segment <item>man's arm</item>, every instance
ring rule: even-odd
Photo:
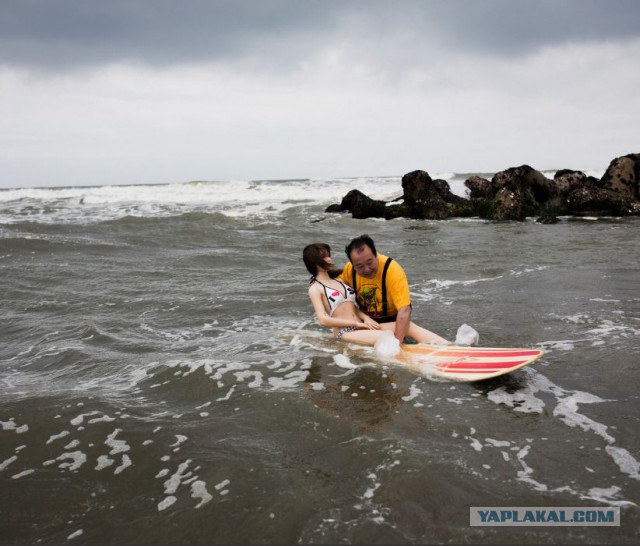
[[[411,318],[411,306],[404,306],[398,310],[395,328],[394,335],[399,342],[403,343],[409,329],[410,322]]]
[[[390,266],[387,277],[387,285],[388,293],[393,301],[397,311],[396,323],[394,332],[394,336],[402,343],[409,330],[411,317],[411,302],[408,281],[405,273],[400,264],[394,261]]]

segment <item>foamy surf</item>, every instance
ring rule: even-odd
[[[392,201],[402,197],[401,176],[389,177],[325,178],[280,181],[274,180],[255,181],[239,180],[217,181],[199,181],[165,184],[12,189],[0,191],[0,223],[8,224],[24,221],[36,221],[44,223],[70,222],[75,223],[112,221],[127,217],[165,217],[198,212],[211,214],[219,213],[232,218],[241,218],[251,216],[277,216],[290,209],[326,206],[339,202],[351,189],[357,189],[374,199]],[[464,182],[469,175],[450,173],[435,173],[431,177],[446,179],[453,193],[463,197],[469,197]]]
[[[349,215],[325,215],[324,209],[355,187],[379,199],[401,196],[400,177],[333,180],[199,182],[183,185],[71,190],[0,198],[0,264],[3,276],[3,321],[0,330],[0,447],[0,478],[13,509],[3,513],[3,538],[8,542],[102,542],[107,535],[119,542],[253,542],[267,535],[277,542],[421,543],[433,538],[424,531],[437,529],[439,542],[473,542],[462,507],[500,505],[505,497],[541,506],[593,502],[622,506],[622,526],[592,540],[631,542],[636,538],[640,485],[635,428],[638,323],[636,218],[615,222],[566,222],[556,226],[478,221],[352,220]],[[338,259],[350,237],[369,232],[382,252],[401,262],[411,282],[414,321],[451,340],[462,322],[475,326],[485,347],[539,347],[548,353],[528,369],[480,384],[455,384],[422,377],[367,348],[336,342],[330,330],[317,325],[307,295],[308,277],[299,255],[305,244],[319,239],[330,243]],[[522,539],[506,529],[503,538],[512,542]],[[549,537],[532,529],[531,541]],[[42,491],[55,490],[55,504]]]
[[[543,414],[547,408],[546,395],[551,395],[555,405],[551,410],[552,415],[565,425],[571,428],[580,428],[585,432],[594,435],[604,441],[604,450],[618,467],[620,471],[635,480],[640,480],[640,464],[626,448],[617,445],[617,440],[612,434],[609,426],[586,416],[580,410],[580,405],[591,404],[613,403],[615,400],[606,400],[588,392],[563,389],[535,370],[522,370],[528,377],[525,387],[512,392],[503,387],[487,392],[488,399],[498,404],[505,404],[517,412]],[[532,474],[532,469],[527,467],[526,475]],[[628,501],[621,501],[617,498],[616,502],[635,504]],[[580,494],[586,496],[586,492]]]

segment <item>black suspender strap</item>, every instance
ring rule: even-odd
[[[383,268],[382,279],[382,317],[386,317],[388,312],[387,294],[386,279],[388,269],[390,265],[393,260],[392,258],[388,258]],[[352,286],[357,296],[358,294],[356,283],[356,273],[355,268],[352,267]]]
[[[356,278],[356,271],[354,267],[352,265],[352,287],[354,291],[356,294],[356,298],[357,300],[358,291],[357,293]]]
[[[382,306],[383,304],[382,312],[382,316],[386,318],[388,310],[387,296],[386,277],[389,266],[393,260],[392,258],[388,258],[384,266],[382,276]]]

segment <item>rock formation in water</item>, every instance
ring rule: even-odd
[[[372,199],[356,189],[349,192],[340,203],[329,207],[326,212],[350,212],[354,218],[387,218],[440,219],[475,216],[492,220],[523,220],[528,217],[539,216],[538,222],[555,223],[558,216],[619,216],[640,215],[640,154],[630,154],[613,160],[600,180],[578,171],[566,169],[556,172],[553,180],[527,165],[507,169],[496,174],[489,180],[476,176],[466,179],[465,184],[469,191],[469,199],[453,195],[446,180],[433,180],[426,171],[417,170],[402,176],[403,197],[399,200],[388,202]]]

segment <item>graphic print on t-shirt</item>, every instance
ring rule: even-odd
[[[379,293],[379,288],[374,284],[364,284],[358,286],[358,293],[357,298],[358,304],[361,310],[373,318],[374,318],[380,314],[381,303],[381,296]]]

